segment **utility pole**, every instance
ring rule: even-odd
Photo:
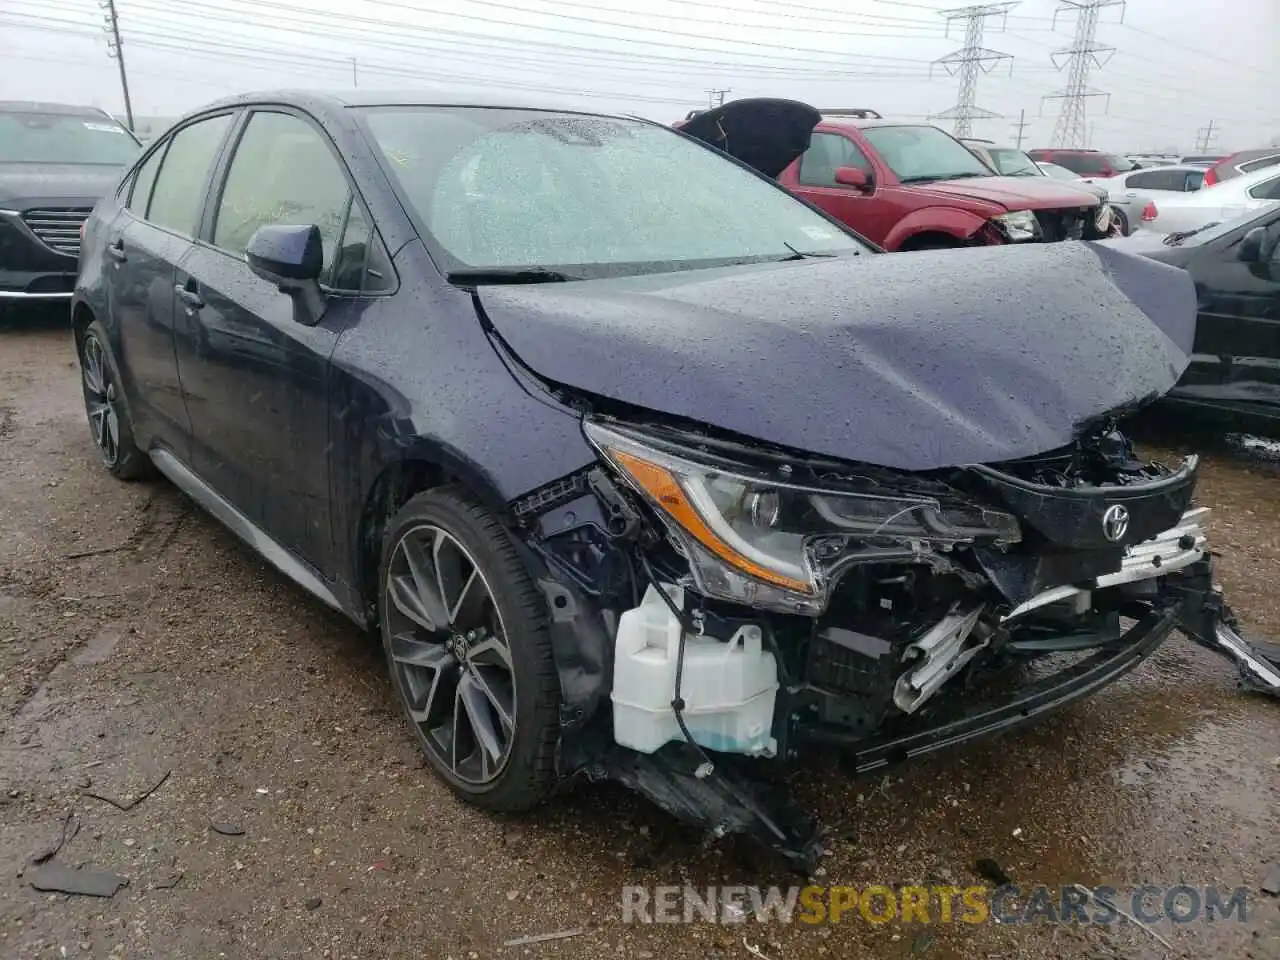
[[[732,91],[727,88],[724,89],[707,89],[709,109],[713,109],[724,104],[726,95]]]
[[[1019,115],[1019,120],[1010,125],[1017,130],[1016,143],[1016,149],[1021,150],[1025,137],[1024,129],[1032,123],[1025,119],[1026,110],[1022,108]]]
[[[1122,23],[1125,0],[1059,0],[1059,7],[1055,10],[1054,27],[1060,13],[1075,13],[1076,28],[1072,46],[1052,53],[1051,59],[1057,70],[1067,70],[1067,81],[1064,89],[1045,98],[1062,100],[1062,105],[1052,138],[1052,146],[1070,148],[1085,147],[1087,100],[1096,97],[1106,97],[1108,105],[1110,94],[1089,87],[1089,76],[1093,67],[1102,68],[1115,53],[1115,47],[1097,44],[1096,37],[1100,13],[1105,7],[1120,6]]]
[[[1216,121],[1211,119],[1207,127],[1198,129],[1196,134],[1197,138],[1197,143],[1196,152],[1203,154],[1208,153],[1213,141],[1217,137]]]
[[[103,0],[102,7],[106,13],[105,20],[109,35],[108,40],[109,55],[117,59],[123,95],[128,129],[132,132],[134,128],[134,121],[123,50],[119,30],[119,22],[115,4],[115,0]]]
[[[994,3],[940,11],[940,15],[946,18],[948,36],[952,21],[965,20],[965,44],[963,48],[936,60],[932,66],[940,66],[951,76],[958,76],[960,80],[959,98],[954,106],[929,118],[954,120],[954,133],[958,138],[972,134],[972,120],[996,118],[1000,115],[976,105],[976,89],[979,76],[990,71],[1001,61],[1008,60],[1012,68],[1012,55],[983,47],[983,37],[987,20],[994,17],[1007,18],[1007,12],[1017,6],[1019,2]]]
[[[356,57],[351,57],[350,59],[351,63],[353,88],[358,88],[358,66]]]

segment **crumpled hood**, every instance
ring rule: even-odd
[[[0,206],[19,205],[33,201],[47,204],[52,201],[65,201],[91,205],[111,190],[119,179],[124,167],[101,165],[13,163],[0,163]]]
[[[1000,205],[1009,210],[1075,208],[1097,206],[1099,198],[1097,193],[1084,184],[1076,186],[1046,177],[1014,177],[993,176],[989,177],[973,177],[911,185],[915,188],[949,197],[973,198]]]
[[[1074,242],[841,258],[543,285],[480,287],[479,304],[499,334],[529,368],[551,381],[650,410],[700,421],[749,437],[827,456],[912,470],[1007,460],[1051,450],[1070,442],[1082,422],[1169,391],[1185,368],[1194,335],[1196,302],[1192,282],[1184,271],[1093,244]]]

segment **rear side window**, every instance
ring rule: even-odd
[[[1190,171],[1185,171],[1183,188],[1184,192],[1195,192],[1202,188],[1205,177],[1205,170],[1192,170]]]
[[[231,114],[226,114],[189,124],[173,135],[154,185],[146,219],[156,224],[189,235],[195,235],[203,203],[209,174],[231,121]]]
[[[262,111],[252,114],[231,162],[217,210],[213,240],[214,244],[234,254],[243,254],[253,233],[261,226],[279,224],[318,226],[323,243],[325,272],[332,268],[346,214],[350,193],[344,173],[328,144],[327,138],[309,123],[291,114]]]
[[[1111,169],[1102,156],[1094,154],[1073,154],[1065,153],[1055,156],[1055,161],[1081,175],[1096,175],[1109,173]]]
[[[1241,164],[1239,168],[1242,173],[1249,173],[1272,165],[1280,164],[1280,154],[1270,156],[1257,158]]]
[[[1184,190],[1186,179],[1184,171],[1150,170],[1130,175],[1125,180],[1126,186],[1131,188],[1168,190],[1180,192]]]
[[[840,166],[856,167],[869,175],[873,172],[869,162],[858,145],[846,137],[838,134],[817,132],[813,135],[810,147],[802,156],[798,176],[801,185],[836,187],[835,170]]]
[[[133,182],[128,204],[128,209],[141,219],[147,216],[147,209],[159,169],[168,145],[166,143],[159,146],[141,166],[136,173]]]
[[[1271,200],[1280,200],[1280,175],[1277,176],[1253,187],[1249,190],[1249,196],[1254,199]]]

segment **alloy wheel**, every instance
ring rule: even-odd
[[[96,336],[89,335],[84,339],[82,350],[82,367],[86,409],[94,441],[98,448],[105,464],[114,468],[120,456],[120,426],[116,388],[110,377],[103,346]]]
[[[463,784],[479,788],[493,782],[505,768],[514,742],[517,692],[509,642],[488,581],[471,553],[451,533],[431,524],[409,528],[398,541],[387,567],[386,597],[391,667],[409,715],[440,768]]]

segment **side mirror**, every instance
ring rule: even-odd
[[[870,180],[865,172],[855,167],[843,166],[837,168],[834,172],[834,179],[837,184],[853,187],[865,191],[870,185]]]
[[[314,225],[269,225],[258,228],[251,237],[246,249],[246,258],[251,271],[291,297],[294,303],[294,320],[313,327],[323,315],[325,303],[318,281],[323,269],[323,245],[318,227]]]
[[[1237,249],[1236,260],[1251,263],[1259,262],[1264,259],[1264,249],[1268,244],[1267,230],[1263,227],[1255,227],[1247,232],[1241,240]]]

